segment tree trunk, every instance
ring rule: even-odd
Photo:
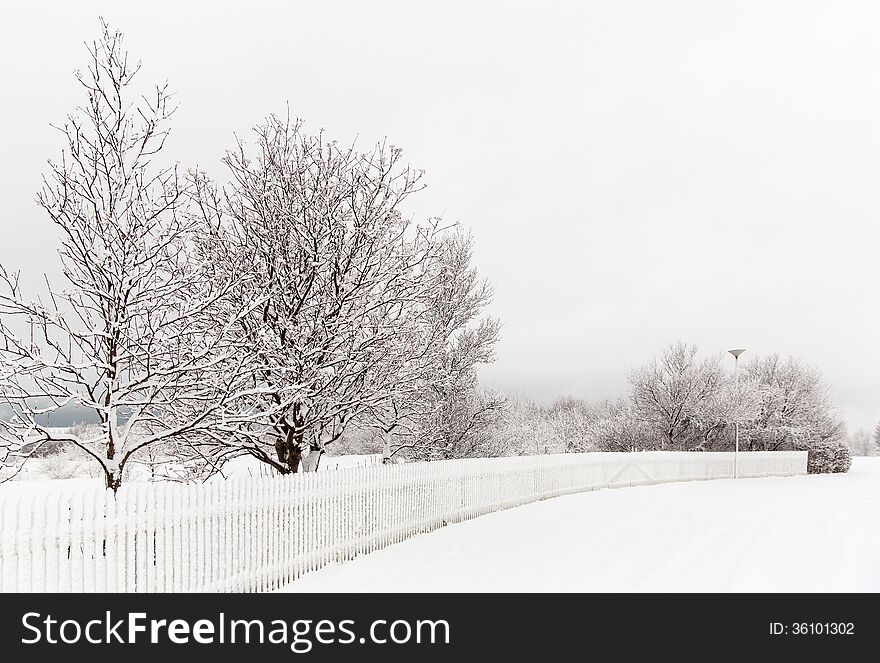
[[[122,474],[121,469],[114,471],[112,471],[105,469],[105,487],[116,493],[120,487],[122,482]]]
[[[278,462],[283,466],[287,466],[281,473],[288,474],[298,473],[303,457],[302,450],[303,432],[295,433],[295,428],[288,428],[285,438],[276,440],[275,446]]]
[[[382,464],[391,464],[391,436],[390,432],[384,432],[383,439],[383,453]]]
[[[302,458],[302,451],[298,444],[292,444],[287,451],[287,464],[289,473],[298,473]]]
[[[309,453],[303,457],[302,466],[304,472],[312,472],[317,471],[323,454],[323,450],[319,448],[311,447]]]

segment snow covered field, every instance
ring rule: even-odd
[[[696,482],[607,490],[561,497],[500,512],[437,530],[356,559],[308,574],[282,590],[296,592],[375,591],[401,592],[512,591],[880,591],[880,458],[856,458],[849,474]]]
[[[70,478],[51,478],[51,474],[46,471],[46,464],[51,463],[52,459],[30,459],[18,474],[10,481],[0,482],[0,514],[14,512],[18,499],[78,491],[93,491],[104,486],[104,479],[94,471],[96,466],[87,462],[79,463],[74,469],[74,475]],[[274,471],[268,466],[248,456],[234,459],[224,466],[224,474],[225,478],[238,478],[275,476]],[[381,454],[359,455],[324,456],[321,461],[321,471],[332,471],[345,468],[381,465]],[[149,482],[149,469],[135,462],[130,467],[126,485]],[[215,476],[208,481],[222,482],[224,477]]]
[[[99,476],[97,465],[88,461],[76,463],[71,469],[69,478],[53,478],[46,466],[54,461],[51,457],[30,459],[11,481],[0,482],[0,500],[17,496],[64,491],[71,489],[88,489],[104,486],[104,479]],[[213,476],[210,481],[222,481],[226,478],[265,477],[276,476],[275,470],[248,455],[229,461],[223,468],[223,476]],[[346,468],[379,465],[382,459],[381,454],[353,455],[325,456],[321,460],[321,471],[330,471]],[[126,482],[149,482],[149,469],[134,461],[129,467]]]

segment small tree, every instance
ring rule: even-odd
[[[425,277],[432,286],[426,289],[416,334],[422,340],[413,347],[420,348],[417,362],[409,358],[403,365],[407,368],[397,377],[406,376],[394,382],[394,389],[370,413],[386,435],[386,447],[389,455],[400,453],[412,458],[428,460],[485,455],[495,455],[490,450],[488,427],[495,423],[504,400],[499,394],[479,388],[477,374],[479,366],[492,362],[500,331],[499,321],[482,314],[492,297],[492,285],[480,277],[473,263],[473,236],[461,233],[448,233],[440,244],[439,260]],[[392,445],[391,432],[397,432]]]
[[[166,85],[141,97],[133,86],[140,66],[130,61],[121,35],[102,22],[102,37],[88,46],[90,61],[87,72],[76,74],[87,99],[59,128],[67,143],[59,162],[51,162],[37,201],[61,232],[60,260],[67,288],[49,288],[46,298],[30,301],[23,296],[17,275],[0,268],[6,292],[0,296],[0,398],[12,415],[0,420],[7,463],[20,462],[46,441],[75,445],[100,465],[108,488],[119,489],[127,461],[140,449],[170,439],[188,443],[211,429],[221,417],[224,402],[237,385],[248,355],[248,346],[231,344],[225,332],[242,313],[223,305],[235,278],[206,281],[192,259],[193,237],[200,235],[199,220],[186,212],[187,189],[175,166],[162,166],[169,121],[174,111]],[[93,433],[57,432],[44,424],[51,414],[64,407],[89,411],[100,424]],[[240,371],[216,371],[220,365],[237,365]]]

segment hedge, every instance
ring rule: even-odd
[[[845,442],[839,441],[815,442],[808,446],[808,473],[838,473],[847,472],[851,466],[851,458],[850,451]]]

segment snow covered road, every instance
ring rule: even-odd
[[[561,497],[496,513],[437,530],[365,556],[306,575],[280,591],[311,592],[358,591],[416,592],[508,591],[880,591],[880,458],[857,458],[849,474],[696,482],[607,490]]]

